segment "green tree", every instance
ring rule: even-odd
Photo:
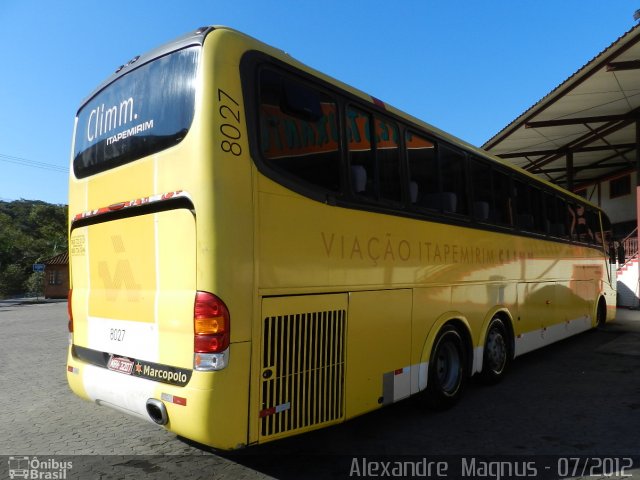
[[[28,273],[26,272],[25,268],[18,264],[13,263],[7,266],[0,277],[0,291],[5,296],[10,296],[20,294],[24,291],[24,284],[28,277]]]
[[[16,295],[28,292],[35,293],[37,286],[37,277],[32,275],[32,264],[37,263],[67,250],[67,207],[62,205],[54,205],[39,201],[21,200],[11,202],[0,202],[0,296]]]
[[[25,283],[26,293],[30,296],[34,296],[39,297],[44,296],[44,273],[40,272],[32,272],[29,276]]]

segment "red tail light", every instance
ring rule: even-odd
[[[68,310],[68,315],[69,319],[68,324],[68,329],[70,333],[73,333],[73,323],[72,302],[72,289],[70,289],[68,293],[68,306],[67,304]]]
[[[194,352],[199,353],[220,353],[224,351],[229,347],[230,341],[230,316],[227,308],[223,301],[211,293],[198,291],[196,295],[194,309]]]

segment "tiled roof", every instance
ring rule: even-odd
[[[48,259],[44,260],[45,261],[41,262],[47,265],[68,265],[69,263],[69,259],[68,252],[64,252]]]

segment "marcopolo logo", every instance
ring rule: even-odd
[[[139,361],[135,361],[135,365],[132,374],[141,377],[165,383],[182,386],[186,385],[190,381],[191,372],[180,368],[156,364],[146,363]]]
[[[69,461],[63,461],[52,458],[40,459],[38,457],[18,456],[10,456],[8,460],[9,477],[12,479],[21,478],[25,479],[58,480],[63,480],[67,478],[67,471],[73,469],[73,462]]]
[[[143,375],[147,377],[157,379],[164,380],[168,383],[186,383],[188,380],[187,376],[185,373],[178,371],[172,371],[164,369],[158,368],[154,368],[148,365],[143,365]]]

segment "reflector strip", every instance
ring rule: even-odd
[[[175,404],[185,406],[187,405],[187,399],[182,397],[176,396],[166,393],[162,393],[160,398],[164,401]]]
[[[286,402],[288,403],[283,404],[260,411],[259,416],[261,418],[288,410],[292,407],[291,406],[290,402]]]
[[[69,366],[67,367],[67,371],[73,374],[79,374],[79,369],[77,367]]]
[[[273,408],[265,409],[259,412],[259,418],[263,418],[272,415],[276,413],[275,408],[276,407],[271,407]]]
[[[103,207],[85,212],[79,213],[74,216],[74,222],[80,220],[132,207],[137,207],[148,204],[155,203],[179,197],[189,198],[188,194],[182,190],[178,190],[136,199],[124,202],[115,203],[109,206]]]
[[[403,367],[384,374],[383,375],[383,397],[382,404],[385,405],[398,401],[407,397],[411,394],[411,367]]]

